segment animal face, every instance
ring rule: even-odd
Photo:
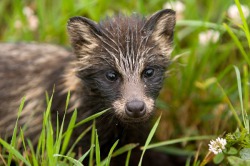
[[[158,95],[163,83],[164,75],[167,66],[170,61],[169,57],[172,50],[173,33],[175,24],[175,12],[168,9],[157,12],[148,18],[144,18],[138,15],[133,15],[129,17],[119,15],[105,20],[99,23],[96,23],[84,17],[74,17],[69,20],[68,25],[68,30],[75,53],[78,59],[77,66],[77,74],[82,81],[90,90],[92,94],[102,98],[103,104],[107,107],[111,107],[118,119],[124,122],[142,122],[148,119],[153,113],[155,99]]]

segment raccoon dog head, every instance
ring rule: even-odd
[[[105,20],[98,23],[83,17],[74,17],[69,20],[68,25],[68,30],[73,48],[78,59],[77,66],[77,74],[82,80],[85,85],[90,89],[91,93],[101,98],[105,107],[111,107],[118,119],[123,122],[142,122],[146,120],[152,115],[154,107],[155,100],[158,95],[163,83],[164,75],[167,66],[170,61],[170,56],[172,49],[173,33],[175,25],[175,11],[168,9],[158,12],[147,18],[145,18],[135,14],[129,17],[119,15]]]

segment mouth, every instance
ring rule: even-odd
[[[118,115],[117,113],[116,115],[117,119],[121,122],[125,124],[139,124],[144,123],[148,121],[149,121],[152,116],[153,112],[151,110],[150,114],[147,109],[146,113],[143,116],[139,117],[131,117],[127,115],[125,110],[124,109],[122,115],[120,110]]]
[[[136,118],[132,118],[126,117],[120,120],[123,122],[129,124],[137,124],[147,122],[150,118],[152,116],[143,116],[145,117]]]

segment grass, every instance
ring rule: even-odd
[[[240,4],[250,7],[250,2],[246,0],[217,0],[183,0],[185,7],[184,12],[176,13],[183,18],[177,20],[175,32],[175,47],[172,57],[174,61],[169,69],[169,76],[157,102],[157,109],[162,115],[155,133],[156,143],[148,145],[145,149],[154,148],[168,153],[182,155],[190,154],[200,157],[193,163],[187,161],[187,165],[199,165],[202,161],[213,162],[210,153],[207,157],[209,139],[225,134],[240,135],[243,141],[244,130],[249,131],[249,75],[249,69],[250,65],[249,54],[250,42],[249,19],[244,16]],[[94,0],[90,1],[84,0],[80,1],[56,0],[52,1],[46,0],[25,1],[18,0],[14,2],[7,0],[0,0],[0,42],[29,42],[33,41],[54,43],[69,47],[68,37],[66,31],[67,18],[78,15],[82,15],[98,21],[107,15],[111,15],[120,11],[127,14],[135,11],[147,15],[163,8],[164,0],[146,1],[147,0],[129,1]],[[67,146],[74,126],[79,126],[100,116],[103,112],[76,124],[77,109],[73,114],[69,126],[58,125],[56,134],[52,132],[48,106],[44,116],[43,128],[37,149],[33,148],[31,143],[26,141],[22,134],[17,135],[15,129],[11,143],[7,143],[1,137],[0,142],[4,147],[0,161],[3,157],[6,165],[10,165],[11,160],[32,165],[49,164],[60,163],[80,165],[82,159],[88,155],[92,158],[99,156],[98,147],[94,146],[98,144],[98,134],[94,129],[94,125],[86,130],[80,137],[84,137],[87,131],[92,130],[92,145],[89,151],[77,160],[72,155],[72,148],[66,153]],[[99,165],[108,164],[113,156],[128,152],[127,162],[129,160],[131,151],[136,145],[132,144],[121,149],[115,150],[115,143],[105,161],[96,160]],[[219,41],[201,44],[199,37],[201,33],[211,29],[219,33]],[[38,18],[39,26],[35,29],[30,29],[29,19],[22,11],[27,5],[34,10],[34,15]],[[236,4],[240,13],[241,23],[235,23],[233,19],[228,17],[227,10],[231,4]],[[246,162],[238,155],[229,155],[225,151],[222,163],[239,161]],[[25,154],[19,153],[16,143],[19,138],[26,149],[31,149]],[[244,152],[247,147],[237,148],[237,153]],[[48,99],[48,105],[52,103],[52,96]],[[227,148],[233,148],[236,143]],[[48,138],[46,143],[44,137]],[[66,127],[66,132],[62,131]],[[6,150],[10,151],[9,155]]]

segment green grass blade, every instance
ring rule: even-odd
[[[93,144],[90,149],[80,158],[79,159],[78,161],[81,162],[88,156],[90,152],[95,146]]]
[[[52,156],[57,157],[62,157],[67,159],[71,162],[76,166],[83,166],[83,164],[79,161],[71,157],[59,154],[55,154]]]
[[[113,152],[117,145],[119,141],[118,139],[113,145],[110,150],[107,158],[106,163],[105,165],[108,166],[110,165],[110,163]]]
[[[189,157],[186,161],[185,166],[190,166],[191,164],[190,165],[191,161],[191,158]]]
[[[214,136],[195,136],[193,137],[187,137],[176,139],[165,141],[157,143],[151,144],[146,147],[145,146],[141,148],[144,150],[145,149],[150,149],[159,147],[173,144],[184,142],[190,141],[201,140],[208,140],[214,138]]]
[[[248,113],[249,109],[249,103],[248,105],[249,97],[249,84],[248,86],[249,81],[248,78],[249,80],[248,66],[246,65],[244,65],[243,68],[244,77],[243,82],[244,88],[243,92],[244,96],[244,100],[243,104],[244,102],[244,107],[247,113]]]
[[[194,156],[197,152],[195,150],[191,150],[179,148],[174,146],[162,146],[155,148],[155,150],[168,154],[174,155],[177,156]],[[186,142],[183,143],[186,144]]]
[[[95,119],[93,122],[91,136],[91,146],[93,146],[94,145],[95,147],[95,129],[96,131],[95,123]],[[94,149],[91,149],[90,152],[89,162],[89,166],[93,166],[94,164],[94,159],[93,161],[94,155]]]
[[[61,147],[63,135],[64,125],[65,118],[69,102],[70,98],[70,92],[68,92],[66,101],[65,110],[62,121],[60,125],[61,125],[60,129],[61,130],[57,129],[57,135],[56,139],[57,137],[55,144],[55,149],[54,153],[59,153]],[[65,150],[67,146],[69,141],[69,139],[69,138],[67,138],[68,140],[66,140],[68,142],[65,142],[65,141],[65,139],[63,143],[65,143],[64,145]],[[56,128],[59,128],[59,119],[57,115],[57,125],[58,127]],[[71,136],[71,132],[70,135],[67,135],[70,137]],[[59,134],[58,132],[59,130]]]
[[[55,154],[59,153],[60,149],[61,149],[62,139],[63,137],[64,123],[67,110],[70,98],[70,92],[68,92],[66,101],[65,110],[61,124],[59,124],[59,118],[57,114],[57,128],[56,133],[57,131],[56,138],[56,139],[54,147],[55,151],[54,149],[54,153],[57,153]],[[67,138],[68,140],[66,140],[68,142],[65,142],[66,141],[64,140],[63,144],[64,143],[64,150],[66,150],[69,140],[70,139],[68,138]],[[70,136],[69,134],[68,137],[72,136],[71,135],[71,132],[70,134],[69,132]],[[59,125],[61,125],[60,127],[60,131],[59,129]]]
[[[138,146],[139,144],[132,143],[125,145],[122,147],[118,149],[114,152],[113,151],[117,145],[118,143],[118,139],[113,145],[111,148],[111,149],[107,158],[103,161],[102,161],[101,165],[109,165],[110,161],[108,161],[109,159],[108,159],[110,155],[110,159],[113,157],[115,157],[122,154],[126,152],[131,153],[131,150]],[[126,160],[129,160],[130,156],[126,158],[128,159]]]
[[[43,120],[43,124],[45,127],[48,121],[49,121],[49,117],[52,104],[53,98],[53,93],[51,97],[49,100],[45,113],[44,122]]]
[[[109,110],[110,109],[106,109],[106,110],[99,112],[91,116],[90,116],[83,120],[79,122],[74,126],[77,127],[81,125],[94,119],[95,119],[103,114]]]
[[[243,102],[242,91],[241,82],[241,78],[239,69],[235,66],[234,67],[236,74],[237,81],[238,89],[239,96],[241,109],[243,118],[243,122],[245,123],[245,122],[244,111],[243,113],[244,109]]]
[[[0,138],[0,144],[2,144],[2,146],[6,148],[9,152],[10,153],[16,157],[21,161],[25,163],[27,166],[31,166],[31,165],[18,151],[12,146]],[[10,165],[9,163],[8,165]]]
[[[54,152],[54,138],[53,129],[50,117],[50,113],[53,99],[54,91],[54,89],[50,98],[49,98],[47,94],[46,100],[48,100],[47,105],[46,111],[44,113],[43,120],[43,124],[41,134],[40,136],[38,145],[40,150],[42,151],[42,157],[44,157],[43,160],[48,160],[48,164],[51,165],[55,165],[55,160],[53,156]],[[40,156],[39,153],[39,151],[37,151],[37,155]],[[57,127],[58,129],[58,126]]]
[[[51,165],[55,165],[54,160],[51,156],[53,156],[54,152],[54,143],[53,134],[53,130],[52,125],[50,121],[48,121],[46,127],[47,132],[46,133],[46,150],[50,166]]]
[[[64,154],[68,146],[73,130],[76,120],[77,116],[77,112],[76,109],[73,113],[72,117],[71,118],[67,129],[64,134],[64,138],[61,151],[61,154]]]
[[[142,160],[145,153],[146,149],[148,146],[151,140],[152,139],[155,132],[157,128],[161,118],[161,114],[159,117],[160,118],[158,118],[150,132],[148,137],[144,146],[145,148],[143,150],[140,160],[138,165],[141,166],[142,164]]]
[[[48,92],[46,90],[45,94],[46,104],[48,105],[50,100]]]
[[[249,134],[249,123],[246,110],[244,108],[242,90],[241,82],[241,78],[239,69],[235,66],[234,67],[236,74],[237,80],[238,90],[240,102],[241,110],[242,117],[245,129],[246,129]]]
[[[65,110],[65,114],[67,112],[70,99],[70,91],[68,91],[66,102]]]
[[[101,165],[101,160],[100,151],[100,147],[98,137],[97,130],[95,130],[95,151],[96,161],[96,165],[99,166]]]
[[[113,153],[112,157],[115,157],[129,151],[133,149],[139,145],[140,144],[131,143],[126,145],[125,145],[122,147],[118,149]]]
[[[11,140],[11,146],[14,147],[16,146],[17,129],[19,118],[21,115],[21,113],[23,109],[25,102],[25,98],[26,97],[22,98],[21,103],[19,107],[17,118],[14,129]],[[10,165],[12,157],[12,156],[11,152],[8,157],[8,165]]]
[[[28,145],[30,149],[31,153],[32,163],[33,166],[39,166],[38,161],[38,160],[34,151],[34,149],[32,144],[28,139]]]
[[[243,81],[244,87],[244,102],[243,102],[244,104],[246,121],[246,128],[249,134],[250,132],[249,117],[248,113],[249,105],[248,107],[249,96],[248,77],[248,71],[247,66],[245,66],[243,67],[244,73],[244,83]]]
[[[236,111],[231,102],[226,93],[219,83],[217,81],[217,83],[223,94],[224,98],[225,102],[226,101],[230,108],[237,122],[239,127],[242,129],[243,129],[243,126],[241,121]]]
[[[22,128],[20,128],[20,136],[22,141],[23,149],[24,147],[24,152],[28,152],[27,151],[25,140],[24,135]],[[26,158],[29,163],[31,163],[28,155],[27,154]]]
[[[18,114],[18,118],[19,118],[23,109],[25,102],[26,98],[24,96],[21,101],[21,103],[19,107]]]
[[[243,28],[242,28],[246,35],[246,37],[248,41],[249,49],[250,47],[250,34],[248,24],[246,19],[242,10],[241,5],[239,0],[234,0],[239,12],[243,25]]]
[[[241,43],[237,37],[233,32],[228,25],[224,23],[225,24],[223,24],[229,34],[234,41],[236,45],[245,59],[248,64],[249,65],[250,65],[250,61],[249,57],[245,51]]]
[[[36,151],[36,157],[37,159],[40,155],[43,156],[44,156],[45,142],[44,144],[45,140],[45,131],[44,127],[43,127],[39,137],[38,143]],[[45,112],[43,115],[44,115],[43,118],[45,116]]]
[[[204,27],[208,28],[217,29],[223,31],[225,31],[225,28],[219,24],[214,23],[210,22],[206,22],[201,20],[202,21],[196,20],[179,20],[176,22],[176,26],[187,26],[191,27],[189,26],[196,27]]]
[[[59,153],[61,138],[63,127],[63,123],[65,122],[62,122],[60,129],[59,131],[59,129],[60,123],[59,125],[60,121],[59,123],[59,116],[57,112],[56,116],[57,114],[56,119],[56,129],[55,133],[56,131],[56,136],[54,146],[54,153],[57,153],[55,154]]]
[[[79,141],[81,141],[84,136],[92,129],[92,126],[89,126],[88,128],[83,131],[80,135],[79,137],[78,135],[78,137],[74,142],[70,149],[68,150],[67,155],[69,155],[73,150]]]
[[[131,150],[129,150],[127,155],[126,160],[125,166],[129,166],[129,163],[131,154]]]

